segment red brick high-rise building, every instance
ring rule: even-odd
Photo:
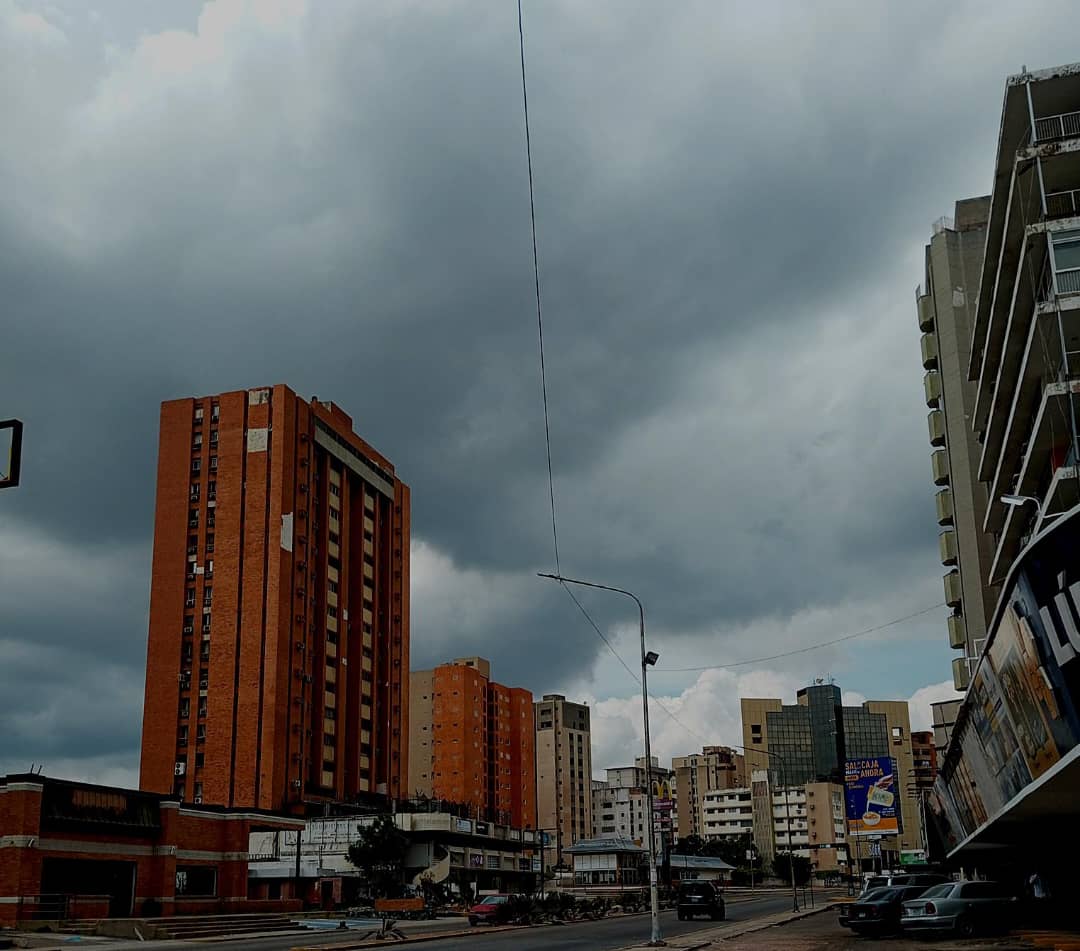
[[[401,797],[408,779],[409,591],[410,494],[388,460],[352,432],[352,419],[333,403],[304,399],[280,385],[162,403],[140,785],[143,789],[226,806],[302,811],[313,803],[351,800],[375,792]]]
[[[535,828],[535,736],[532,692],[522,688],[509,688],[490,680],[490,663],[481,657],[469,657],[411,674],[410,701],[410,767],[409,794],[433,797],[471,806],[479,816],[521,828]]]

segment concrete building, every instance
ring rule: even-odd
[[[952,733],[962,701],[958,699],[956,700],[942,701],[931,704],[933,740],[938,762],[942,761],[950,742]]]
[[[928,790],[932,788],[937,775],[937,755],[934,743],[934,735],[932,731],[919,731],[911,733],[914,783],[917,790]]]
[[[672,771],[659,766],[657,758],[653,756],[651,768],[646,770],[644,757],[637,757],[634,766],[610,768],[606,770],[606,781],[593,781],[593,811],[592,838],[599,839],[612,835],[627,836],[638,844],[648,846],[648,782],[653,784],[654,808],[657,813],[656,832],[671,842],[673,830],[671,815],[674,799],[671,793]]]
[[[393,816],[395,825],[408,841],[402,878],[404,885],[418,885],[423,877],[436,883],[450,881],[453,890],[529,892],[537,883],[532,861],[536,844],[533,830],[469,818],[446,812],[398,811]],[[300,842],[300,878],[315,881],[317,894],[330,896],[334,905],[354,904],[362,878],[361,871],[348,860],[349,847],[357,840],[357,830],[371,824],[377,818],[369,814],[361,816],[309,818]],[[252,834],[250,838],[248,871],[254,886],[275,890],[275,884],[287,883],[296,874],[297,833],[281,831]]]
[[[374,794],[402,797],[407,783],[410,496],[389,461],[352,432],[352,419],[333,403],[303,400],[281,385],[163,403],[161,415],[140,786],[195,802],[302,812],[313,803],[347,801]]]
[[[522,828],[533,828],[536,820],[535,731],[532,693],[525,689],[506,687],[490,679],[490,663],[482,657],[469,657],[410,675],[410,705],[409,794],[469,805],[476,816]]]
[[[743,755],[730,748],[722,746],[704,746],[701,753],[673,758],[672,763],[676,794],[676,836],[681,839],[691,835],[703,836],[702,817],[702,799],[706,793],[717,790],[747,787]]]
[[[936,498],[937,520],[943,530],[939,537],[940,559],[947,569],[944,577],[945,599],[952,612],[947,621],[950,646],[962,652],[954,664],[954,682],[961,690],[983,645],[997,595],[996,586],[986,584],[994,552],[993,540],[984,527],[987,504],[987,487],[978,480],[980,449],[970,424],[976,408],[976,385],[968,376],[979,281],[991,202],[989,196],[956,202],[954,218],[939,218],[925,252],[924,280],[916,295],[918,322],[923,335],[921,342],[930,444],[934,447],[931,458],[933,481],[939,487]]]
[[[1001,590],[980,656],[963,671],[966,695],[955,715],[935,709],[935,734],[948,734],[935,789],[927,804],[935,836],[928,842],[932,852],[991,874],[1027,875],[1037,870],[1051,892],[1067,892],[1074,879],[1080,812],[1075,791],[1080,780],[1080,688],[1077,679],[1080,603],[1080,425],[1080,63],[1009,76],[1005,85],[967,379],[976,386],[971,425],[979,451],[976,477],[988,490],[983,527],[993,537],[993,555],[984,584]]]
[[[707,840],[751,838],[759,854],[770,860],[778,852],[794,851],[798,855],[810,859],[814,868],[821,871],[846,870],[848,854],[843,788],[835,783],[813,783],[796,787],[769,788],[768,772],[756,770],[756,782],[769,789],[759,789],[757,801],[750,787],[711,791],[704,794],[701,807],[703,836]]]
[[[917,797],[909,789],[914,783],[909,711],[906,701],[867,701],[857,707],[843,705],[840,688],[833,684],[817,683],[798,691],[796,705],[786,705],[779,699],[741,699],[741,704],[746,770],[767,772],[771,788],[797,787],[820,782],[843,786],[846,760],[889,756],[895,762],[895,787],[900,796],[902,833],[896,842],[888,841],[884,847],[897,851],[918,848],[922,838]]]
[[[549,844],[545,849],[545,868],[565,864],[565,849],[577,841],[590,837],[593,823],[590,713],[587,705],[571,702],[561,695],[546,695],[535,704],[536,742],[536,769],[538,829],[545,833]]]

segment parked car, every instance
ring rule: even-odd
[[[900,923],[903,931],[951,931],[963,937],[969,937],[980,931],[994,931],[1006,929],[1011,925],[1017,909],[1017,899],[1000,883],[984,881],[961,881],[947,883],[932,887],[916,899],[904,901]]]
[[[508,903],[511,896],[507,894],[492,894],[484,897],[479,903],[472,906],[468,912],[468,920],[471,927],[483,923],[492,924],[496,922],[502,906]]]
[[[949,881],[946,875],[935,873],[893,873],[867,877],[860,898],[867,894],[871,890],[879,888],[921,885],[928,887],[939,884],[943,884]]]
[[[724,920],[726,914],[724,901],[721,892],[713,883],[702,881],[692,881],[680,883],[677,900],[677,914],[679,921],[707,914],[713,920]]]
[[[843,905],[840,920],[841,924],[860,934],[885,934],[899,931],[903,901],[917,898],[928,888],[921,885],[908,885],[906,886],[877,888],[854,902]]]

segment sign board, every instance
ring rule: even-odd
[[[900,830],[898,793],[896,783],[894,762],[889,756],[847,760],[845,767],[845,804],[850,836],[876,836],[897,834]]]
[[[905,850],[900,852],[900,865],[916,865],[926,863],[927,859],[925,850]]]
[[[881,846],[879,841],[873,841],[869,843],[869,853],[871,857],[877,858],[881,858]]]
[[[386,912],[389,913],[412,912],[423,911],[424,907],[424,901],[422,897],[410,898],[390,899],[384,898],[376,899],[374,908],[377,914]]]
[[[532,872],[541,872],[541,859],[537,856],[532,859]]]
[[[455,821],[455,829],[457,832],[468,833],[472,833],[472,825],[471,820],[467,819],[457,818]]]

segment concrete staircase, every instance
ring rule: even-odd
[[[199,938],[288,931],[299,929],[292,923],[295,916],[284,913],[266,913],[260,914],[207,915],[203,916],[180,916],[146,919],[144,937],[149,937],[152,932],[155,937],[188,940]]]

